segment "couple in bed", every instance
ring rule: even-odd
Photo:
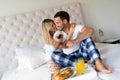
[[[64,11],[58,11],[54,16],[54,21],[51,19],[44,19],[42,23],[42,28],[44,39],[45,44],[44,48],[46,53],[46,58],[49,68],[52,67],[54,67],[54,69],[58,69],[62,66],[66,67],[69,66],[75,66],[76,63],[79,58],[83,58],[85,62],[91,62],[95,65],[95,69],[98,71],[105,73],[110,73],[113,71],[104,65],[100,56],[100,54],[93,41],[91,37],[93,33],[93,28],[82,26],[84,25],[79,25],[74,23],[70,23],[70,17],[68,13]],[[52,66],[50,65],[53,64]],[[50,70],[53,71],[55,70]]]

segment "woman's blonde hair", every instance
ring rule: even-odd
[[[45,44],[48,44],[49,43],[49,39],[51,36],[49,32],[52,26],[52,24],[55,22],[51,19],[44,19],[42,23],[42,28],[44,40]]]

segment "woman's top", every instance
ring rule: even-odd
[[[83,27],[83,25],[76,25],[75,30],[73,33],[72,38],[71,36],[71,40],[73,40],[77,38],[80,34]],[[69,54],[79,49],[80,48],[79,44],[77,44],[73,46],[68,48],[64,48],[62,49],[65,54]]]

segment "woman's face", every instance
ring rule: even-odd
[[[51,29],[52,31],[56,31],[56,29],[57,31],[56,26],[54,22],[51,24]]]
[[[50,35],[52,35],[53,37],[53,35],[57,29],[55,23],[53,23],[55,22],[51,23],[51,29],[49,31]]]

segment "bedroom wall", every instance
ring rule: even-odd
[[[69,3],[78,1],[81,2],[81,3],[83,10],[85,21],[87,26],[91,26],[95,28],[96,32],[97,39],[98,41],[102,41],[108,39],[112,39],[116,38],[120,39],[120,30],[119,32],[120,28],[120,21],[119,23],[120,19],[120,15],[119,17],[120,11],[120,0],[48,0],[50,1],[46,0],[0,0],[0,17],[12,15],[21,13],[26,12],[32,11],[34,10],[46,8],[59,5]],[[101,29],[103,31],[104,35],[99,34],[98,28],[99,29]]]
[[[92,27],[96,28],[96,33],[97,39],[98,41],[102,41],[108,39],[120,39],[120,0],[81,0],[82,5],[84,14],[85,20],[88,26],[94,26]],[[103,36],[100,32],[100,35],[98,29],[100,29],[104,32]]]

